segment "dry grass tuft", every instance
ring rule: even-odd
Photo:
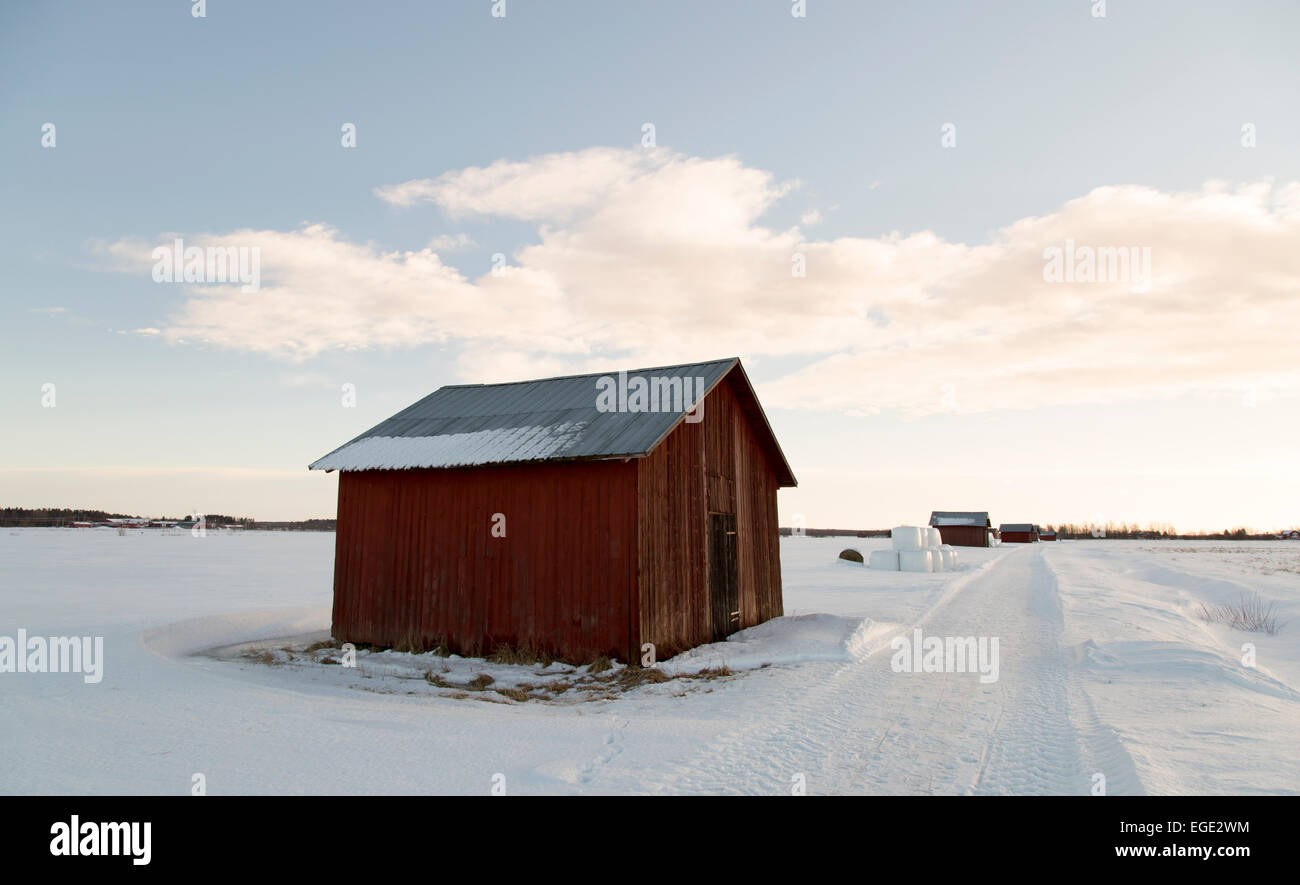
[[[625,689],[630,689],[645,684],[659,684],[670,681],[671,677],[666,674],[661,670],[654,668],[633,667],[629,666],[619,674],[617,681]]]
[[[735,675],[726,665],[716,667],[703,669],[693,674],[683,674],[683,678],[696,679],[711,679],[727,677]]]
[[[398,640],[392,647],[392,651],[401,653],[420,654],[424,654],[426,650],[426,646],[424,637],[413,631],[408,631],[405,635]]]
[[[502,664],[519,665],[525,665],[540,664],[545,667],[550,665],[554,661],[554,657],[546,651],[528,643],[518,646],[511,646],[505,643],[498,643],[487,658],[489,662]]]
[[[1237,602],[1212,606],[1201,605],[1201,614],[1206,623],[1222,623],[1232,628],[1248,632],[1260,632],[1270,635],[1276,635],[1286,623],[1278,620],[1276,613],[1276,602],[1265,603],[1257,592],[1252,598],[1243,593]]]
[[[466,687],[474,691],[483,691],[495,682],[494,676],[484,673],[479,673],[468,683]]]

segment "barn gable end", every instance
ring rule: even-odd
[[[928,525],[939,529],[943,544],[956,546],[989,547],[995,534],[987,511],[933,511]]]
[[[664,657],[715,639],[710,596],[710,513],[736,516],[736,572],[741,630],[783,614],[776,493],[782,480],[743,400],[748,381],[731,375],[707,395],[702,423],[680,423],[660,448],[638,463],[640,642],[655,644],[657,656]]]

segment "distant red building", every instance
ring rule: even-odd
[[[998,528],[1002,543],[1036,543],[1039,539],[1038,526],[1031,524],[1003,524]]]
[[[996,532],[987,512],[934,511],[931,515],[929,525],[938,529],[943,543],[954,546],[977,547],[990,547]]]

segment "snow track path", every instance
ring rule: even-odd
[[[655,792],[755,793],[788,792],[801,775],[810,794],[1027,794],[1087,794],[1095,772],[1105,774],[1109,793],[1142,792],[1132,762],[1117,741],[1099,724],[1088,700],[1072,676],[1062,641],[1062,610],[1055,578],[1039,548],[1011,549],[956,587],[902,634],[910,637],[915,626],[926,636],[998,637],[1000,645],[1000,681],[983,685],[977,673],[895,673],[891,667],[892,650],[887,640],[856,662],[809,668],[810,680],[765,700],[765,709],[746,719],[750,724],[722,735],[694,756],[672,766],[648,786]]]

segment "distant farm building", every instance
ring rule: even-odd
[[[929,525],[938,529],[943,543],[955,546],[978,547],[991,547],[994,531],[987,511],[979,512],[935,511],[931,514]]]
[[[999,528],[1000,539],[1004,543],[1036,543],[1039,539],[1038,527],[1033,524],[1002,524]]]
[[[384,646],[443,646],[462,655],[484,655],[501,645],[530,648],[577,662],[601,655],[639,662],[649,642],[660,659],[783,614],[776,490],[797,484],[738,359],[503,384],[448,386],[438,390],[310,465],[312,470],[340,470],[332,632],[340,640]]]
[[[1300,530],[1285,530],[1280,533],[1280,539],[1293,540],[1300,540]]]
[[[1038,534],[1039,540],[1045,542],[1050,541],[1055,542],[1058,536],[1056,530],[1043,530],[1039,529]]]

